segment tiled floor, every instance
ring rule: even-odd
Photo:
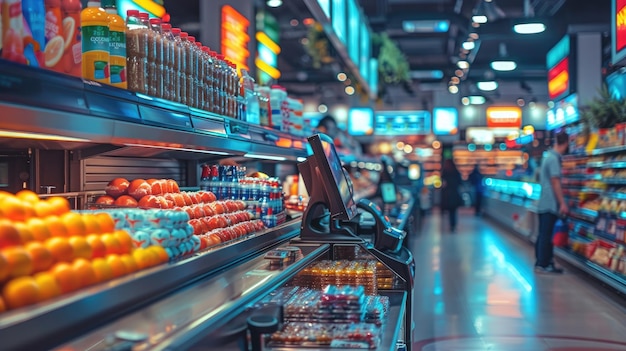
[[[410,239],[410,244],[416,261],[415,300],[414,319],[415,323],[413,351],[605,351],[626,350],[626,302],[608,298],[606,293],[594,286],[594,282],[573,269],[560,276],[548,275],[535,275],[533,271],[534,253],[531,246],[484,219],[474,217],[470,211],[460,213],[457,233],[449,233],[446,223],[436,210],[425,219],[420,235]]]

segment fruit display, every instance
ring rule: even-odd
[[[79,213],[70,211],[70,205],[67,199],[60,197],[52,197],[41,201],[36,193],[24,189],[15,195],[4,192],[0,192],[0,285],[2,292],[0,300],[0,311],[22,307],[40,302],[99,283],[103,282],[163,263],[168,260],[167,252],[160,246],[150,245],[140,248],[134,248],[133,239],[126,230],[116,230],[113,218],[108,213]]]

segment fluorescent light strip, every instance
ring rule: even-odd
[[[257,31],[256,36],[257,41],[264,45],[269,49],[276,55],[280,54],[281,50],[280,46],[273,41],[266,33],[262,32],[258,32]]]
[[[488,20],[487,16],[481,15],[475,15],[473,16],[472,17],[472,21],[476,23],[483,24],[488,22]]]
[[[303,162],[307,160],[307,158],[305,157],[298,157],[297,160],[299,162]]]
[[[209,154],[218,155],[231,155],[230,153],[224,152],[207,150],[172,147],[162,146],[148,145],[131,143],[127,143],[123,145],[125,146],[132,147],[139,147],[159,149],[177,151],[185,151],[192,152]]]
[[[89,142],[92,140],[82,138],[70,137],[58,135],[41,133],[23,132],[14,131],[0,130],[0,137],[14,138],[27,139],[44,140],[59,141],[84,142]]]
[[[286,157],[280,156],[266,155],[262,154],[246,153],[245,155],[244,153],[244,157],[250,158],[261,159],[279,161],[285,161],[286,159]]]
[[[514,25],[513,29],[516,33],[521,34],[537,34],[545,31],[546,27],[543,23],[523,23],[525,24],[520,24]]]

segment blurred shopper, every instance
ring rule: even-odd
[[[320,132],[325,134],[332,138],[336,145],[337,141],[336,140],[340,133],[340,130],[334,117],[330,115],[325,115],[318,123],[317,130]]]
[[[474,189],[474,194],[475,200],[474,198],[475,215],[480,217],[481,213],[481,209],[482,201],[484,190],[483,176],[480,172],[480,168],[477,163],[472,171],[469,175],[468,179],[470,183]]]
[[[462,179],[461,175],[452,159],[446,159],[444,162],[441,178],[442,178],[442,190],[441,194],[442,196],[441,203],[442,211],[447,211],[448,213],[449,225],[451,232],[455,232],[457,223],[457,211],[463,202],[460,191],[462,184]]]
[[[568,135],[564,132],[558,132],[555,136],[554,147],[546,152],[540,167],[539,176],[539,182],[541,186],[541,193],[538,205],[539,221],[538,236],[536,241],[535,250],[536,258],[535,271],[541,273],[563,273],[562,269],[555,266],[553,255],[553,244],[552,239],[554,228],[558,218],[567,214],[569,210],[563,195],[561,180],[562,173],[561,168],[561,156],[567,152],[568,144]]]
[[[354,138],[345,131],[339,128],[337,123],[334,117],[330,115],[326,115],[318,122],[317,131],[325,134],[332,138],[336,147],[347,150],[356,158],[361,157],[363,153],[361,144]]]

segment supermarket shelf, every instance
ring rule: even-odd
[[[599,177],[594,179],[599,180],[600,180],[605,183],[609,184],[622,185],[626,185],[626,178],[622,178],[608,177],[605,178]]]
[[[293,238],[299,234],[300,220],[296,220],[241,241],[198,254],[191,257],[117,279],[105,284],[95,286],[48,302],[17,310],[5,312],[0,320],[0,337],[3,349],[37,349],[50,348],[80,335],[112,318],[119,317],[125,313],[155,301],[171,292],[205,277],[213,272],[226,268],[248,259],[264,249]]]
[[[598,162],[589,162],[586,164],[588,168],[605,168],[603,167],[607,164],[606,163],[601,161],[596,161]]]
[[[602,282],[608,285],[623,294],[626,294],[626,277],[617,274],[586,259],[576,255],[566,250],[559,248],[555,248],[555,255],[560,258],[579,269],[587,273]]]
[[[626,200],[626,193],[616,192],[606,192],[608,193],[604,193],[603,196],[609,199],[620,200]]]
[[[601,155],[613,153],[617,153],[626,151],[626,145],[620,145],[618,146],[610,147],[592,150],[591,155]]]
[[[583,220],[590,222],[595,222],[598,216],[598,212],[597,211],[581,208],[577,208],[573,209],[570,209],[570,215]]]
[[[279,131],[188,107],[183,105],[72,77],[0,60],[0,79],[4,84],[0,86],[0,107],[2,111],[0,145],[15,148],[36,148],[45,149],[80,150],[79,157],[85,158],[97,155],[159,157],[186,159],[197,159],[230,156],[259,155],[294,161],[307,155],[305,140]],[[29,133],[19,138],[9,137],[8,133]]]
[[[403,322],[407,297],[407,293],[400,291],[380,291],[380,295],[389,297],[390,305],[387,323],[383,324],[381,332],[381,343],[374,351],[395,351],[397,341],[401,339],[400,332]],[[304,347],[275,347],[270,346],[265,348],[265,350],[282,351],[292,351],[295,349],[305,349],[308,351],[345,351],[345,348],[326,348]]]

